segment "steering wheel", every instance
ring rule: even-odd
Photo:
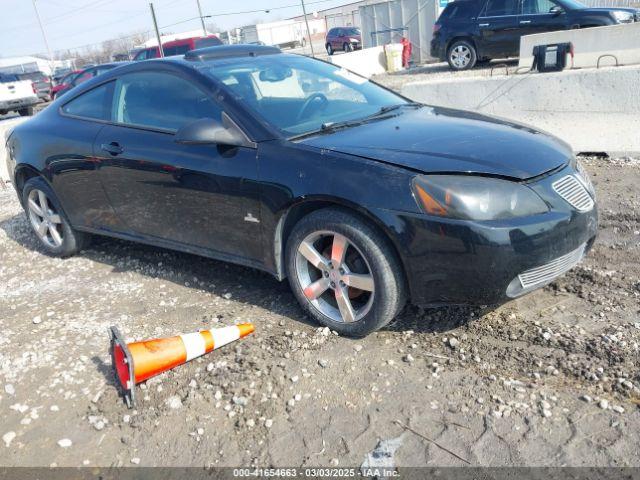
[[[297,116],[297,122],[303,119],[308,110],[312,108],[325,108],[328,103],[328,99],[324,94],[316,92],[307,97],[302,106]],[[318,106],[312,107],[312,105],[316,105],[316,101]]]

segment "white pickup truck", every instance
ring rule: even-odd
[[[12,111],[18,112],[22,116],[31,116],[34,112],[33,108],[39,101],[36,89],[30,80],[19,80],[15,74],[0,74],[0,116]]]

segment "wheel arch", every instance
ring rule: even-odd
[[[286,278],[286,274],[284,254],[288,239],[296,224],[304,217],[315,211],[327,208],[339,208],[359,217],[379,231],[389,242],[392,249],[396,255],[403,273],[404,281],[408,286],[408,275],[404,255],[402,255],[400,246],[390,227],[380,218],[368,209],[352,202],[341,198],[319,196],[317,197],[308,197],[290,205],[282,212],[276,226],[273,243],[273,252],[277,279],[282,280]]]
[[[33,166],[29,164],[20,164],[16,166],[14,173],[14,187],[18,195],[21,205],[23,200],[22,195],[24,187],[27,181],[33,178],[38,177],[43,178],[45,182],[51,186],[47,178],[37,169]]]

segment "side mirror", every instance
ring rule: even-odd
[[[234,124],[226,128],[216,120],[209,118],[203,118],[190,123],[184,126],[177,131],[175,137],[175,142],[188,145],[195,145],[216,144],[230,146],[251,146],[251,142],[247,140],[239,129]]]
[[[556,5],[550,8],[549,13],[553,14],[556,16],[557,16],[563,13],[564,11],[562,7]]]

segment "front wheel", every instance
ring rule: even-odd
[[[450,67],[454,70],[461,71],[470,69],[474,67],[477,61],[477,53],[475,48],[468,40],[460,40],[453,43],[449,48],[447,54],[447,60]]]
[[[406,291],[403,272],[399,261],[387,238],[376,229],[354,214],[338,208],[331,208],[316,211],[299,221],[288,239],[286,249],[286,263],[287,273],[292,290],[303,309],[320,323],[343,335],[360,337],[368,334],[388,324],[399,312],[405,303]]]
[[[50,255],[61,257],[70,256],[78,252],[88,244],[91,235],[74,230],[67,219],[55,194],[46,182],[41,177],[35,177],[28,180],[24,185],[22,198],[24,208],[27,214],[31,227],[45,249]]]
[[[354,51],[353,50],[353,45],[350,43],[345,42],[343,45],[343,50],[345,53]]]

